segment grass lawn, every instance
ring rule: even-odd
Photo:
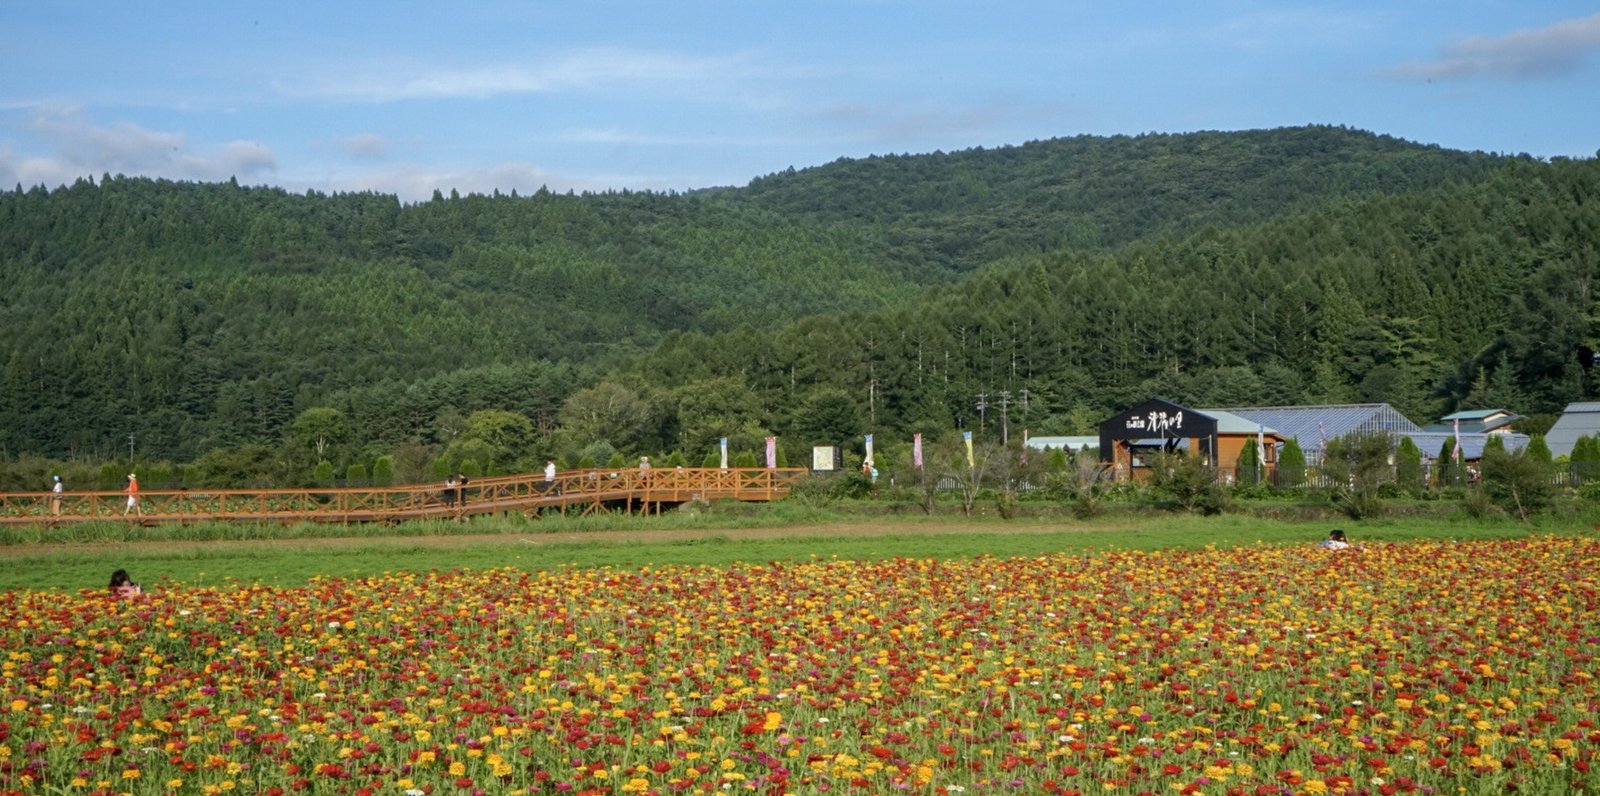
[[[907,558],[1011,557],[1112,548],[1147,549],[1264,544],[1313,546],[1332,527],[1345,527],[1355,542],[1373,544],[1426,538],[1463,540],[1513,537],[1536,533],[1594,533],[1600,510],[1568,511],[1525,524],[1502,517],[1477,519],[1458,513],[1366,521],[1264,519],[1244,514],[1203,517],[1175,513],[1112,512],[1085,522],[1050,513],[1018,519],[904,514],[864,516],[846,511],[809,509],[791,505],[691,517],[553,517],[538,521],[486,517],[466,524],[440,523],[351,527],[335,538],[326,526],[206,526],[139,528],[119,524],[13,533],[0,544],[0,589],[78,590],[104,588],[111,571],[123,567],[150,588],[163,583],[208,586],[256,582],[290,587],[318,577],[357,577],[391,572],[508,567],[523,569],[662,565],[719,566],[734,563],[834,557],[848,559]]]

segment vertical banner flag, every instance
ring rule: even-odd
[[[870,462],[875,462],[874,455],[873,434],[865,434],[865,461]]]
[[[972,432],[966,431],[963,436],[969,468],[975,467],[973,448]]]
[[[1454,428],[1454,447],[1453,454],[1456,464],[1459,465],[1463,456],[1461,448],[1461,444],[1459,422],[1459,418],[1453,418]]]
[[[915,468],[920,469],[923,467],[922,433],[915,433],[913,440],[913,462]]]
[[[728,469],[728,439],[724,437],[720,441],[720,467],[725,470]]]
[[[769,469],[775,469],[777,465],[776,460],[776,436],[769,436],[765,438],[766,458],[766,467]]]
[[[1258,423],[1257,443],[1258,447],[1258,471],[1264,471],[1266,460],[1264,442],[1264,426]]]
[[[1327,444],[1327,440],[1323,422],[1319,421],[1318,425],[1319,433],[1320,446],[1318,454],[1318,462],[1325,460],[1325,451]]]

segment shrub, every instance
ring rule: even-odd
[[[1306,476],[1306,459],[1303,451],[1295,438],[1291,438],[1286,441],[1280,454],[1278,468],[1278,485],[1285,488],[1294,488],[1304,485]]]
[[[1390,434],[1354,434],[1328,441],[1321,469],[1330,481],[1329,497],[1331,502],[1353,519],[1362,519],[1380,515],[1383,510],[1381,491],[1384,483],[1393,480],[1388,461],[1395,444]]]
[[[377,458],[373,468],[372,477],[375,484],[385,486],[393,484],[395,479],[394,462],[392,455],[385,454]]]
[[[1228,507],[1229,497],[1227,490],[1217,482],[1216,471],[1198,457],[1171,453],[1162,453],[1155,456],[1152,462],[1152,486],[1159,492],[1169,497],[1185,510],[1209,515],[1219,513]]]
[[[1396,454],[1396,483],[1398,490],[1410,495],[1420,495],[1424,489],[1420,450],[1409,437],[1401,437]]]
[[[1496,504],[1524,521],[1547,506],[1554,496],[1551,466],[1524,451],[1507,452],[1503,445],[1488,445],[1482,461],[1483,491]]]

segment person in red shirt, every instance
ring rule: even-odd
[[[129,473],[128,481],[125,491],[127,495],[127,503],[124,512],[124,517],[131,511],[135,512],[137,516],[142,517],[142,507],[140,504],[138,495],[139,489],[136,474]]]

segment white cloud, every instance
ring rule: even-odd
[[[554,174],[530,163],[506,162],[483,168],[447,169],[417,165],[392,165],[378,171],[347,173],[306,183],[303,187],[327,191],[367,191],[394,195],[406,202],[426,201],[436,189],[447,197],[453,189],[463,195],[473,193],[490,194],[497,190],[507,194],[514,190],[523,195],[535,193],[543,186],[554,192],[605,190],[607,186],[594,181]]]
[[[1391,69],[1387,74],[1392,77],[1417,81],[1476,78],[1527,80],[1560,77],[1578,70],[1586,56],[1600,48],[1600,13],[1586,17],[1559,22],[1542,28],[1516,31],[1505,35],[1472,37],[1445,46],[1436,60],[1405,64]]]
[[[1197,19],[1195,24],[1179,24],[1161,18],[1153,19],[1145,26],[1136,26],[1119,36],[1108,39],[1100,45],[1136,53],[1184,51],[1194,49],[1213,54],[1222,51],[1266,53],[1288,49],[1302,49],[1313,44],[1319,47],[1356,40],[1367,34],[1374,24],[1370,18],[1358,14],[1318,9],[1275,8],[1231,16]]]
[[[389,142],[385,137],[375,133],[361,133],[344,139],[342,143],[344,151],[348,154],[360,158],[382,158],[388,154]]]
[[[855,131],[856,136],[864,140],[895,145],[915,144],[934,138],[980,138],[1006,119],[1014,115],[1014,111],[1006,102],[993,101],[988,104],[950,107],[933,101],[914,104],[894,103],[844,103],[822,111],[821,118],[847,126]]]
[[[316,78],[278,84],[278,89],[286,94],[319,98],[380,103],[405,100],[462,98],[483,99],[509,94],[529,94],[648,85],[654,87],[677,85],[686,91],[701,91],[748,69],[745,56],[697,57],[673,53],[614,48],[587,48],[574,50],[535,64],[514,63],[471,67],[447,67],[404,65],[389,63],[318,70],[320,74],[336,74],[344,77],[334,80]]]
[[[251,181],[276,170],[275,154],[265,145],[251,141],[235,141],[207,149],[194,144],[186,134],[151,130],[126,121],[110,127],[92,125],[75,107],[39,110],[30,124],[36,134],[49,143],[52,154],[19,156],[9,150],[0,151],[0,185],[55,186],[68,184],[83,176],[97,177],[103,174],[151,176],[177,180],[219,181],[234,177]]]

